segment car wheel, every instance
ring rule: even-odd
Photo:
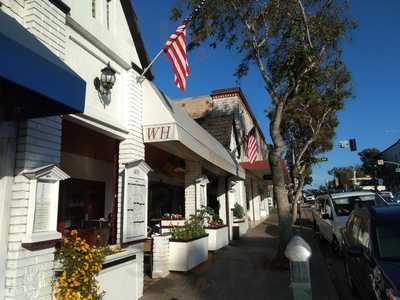
[[[339,243],[336,237],[337,236],[333,236],[332,242],[331,243],[332,249],[335,254],[339,256],[341,256],[341,248]]]
[[[346,280],[351,292],[353,295],[357,295],[356,287],[355,286],[352,278],[350,272],[348,264],[346,260],[347,259],[344,259],[344,263],[345,273]]]

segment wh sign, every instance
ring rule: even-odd
[[[166,141],[174,139],[175,133],[175,126],[173,125],[166,125],[162,126],[150,127],[144,128],[144,137],[146,142]]]

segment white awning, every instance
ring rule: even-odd
[[[144,143],[171,143],[178,142],[206,161],[230,174],[237,176],[243,179],[245,178],[245,173],[238,163],[232,157],[228,150],[211,135],[180,108],[174,102],[169,100],[164,93],[157,88],[154,84],[146,80],[143,84],[144,91],[143,128]],[[173,155],[180,156],[178,147]]]

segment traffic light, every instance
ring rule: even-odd
[[[353,151],[357,151],[357,148],[356,139],[351,139],[349,140],[350,146],[350,150]]]

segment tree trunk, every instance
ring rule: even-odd
[[[274,200],[277,204],[277,208],[279,224],[279,233],[280,237],[277,255],[276,254],[275,261],[278,265],[284,264],[285,259],[284,252],[289,241],[292,236],[291,217],[291,211],[288,199],[288,192],[286,186],[283,162],[284,142],[280,130],[280,128],[284,106],[284,102],[279,102],[276,106],[270,125],[270,133],[273,143],[273,148],[269,153],[269,159],[271,167],[273,186],[273,192]]]
[[[298,203],[303,193],[302,190],[303,192],[304,183],[305,179],[303,175],[301,175],[299,179],[299,183],[295,192],[295,194],[293,198],[292,209],[292,223],[291,221],[292,226],[295,224],[298,216],[298,207],[299,207]]]

